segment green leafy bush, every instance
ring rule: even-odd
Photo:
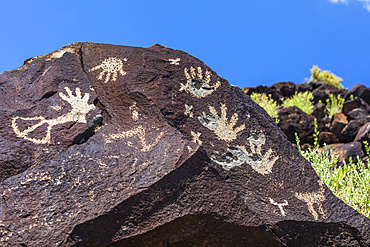
[[[272,99],[270,95],[268,97],[266,94],[262,93],[263,94],[257,93],[252,93],[251,98],[254,101],[264,109],[272,118],[276,118],[277,116],[277,112],[276,110],[278,107],[277,103]]]
[[[323,83],[332,85],[338,88],[344,88],[342,84],[340,82],[344,80],[329,71],[325,70],[323,71],[315,65],[310,69],[311,73],[311,76],[310,81],[313,82],[321,82]]]
[[[334,114],[339,113],[342,111],[343,106],[345,99],[340,96],[342,95],[338,95],[336,98],[334,95],[331,95],[330,99],[328,99],[326,100],[327,106],[326,106],[329,118],[331,118]]]
[[[296,136],[296,140],[300,154],[309,161],[318,175],[333,193],[347,204],[355,209],[367,217],[370,217],[370,170],[358,157],[358,162],[354,163],[350,157],[349,164],[345,164],[341,167],[337,167],[338,157],[333,155],[326,149],[322,152],[318,151],[318,144],[313,148],[306,151],[301,150],[299,143],[300,142],[297,133]]]
[[[307,113],[307,114],[311,114],[312,113],[313,105],[312,101],[314,97],[313,96],[312,92],[308,91],[304,92],[296,93],[290,98],[288,98],[283,101],[283,105],[284,107],[295,106],[299,108],[303,111]]]

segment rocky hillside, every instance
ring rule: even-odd
[[[364,142],[370,143],[370,89],[363,85],[357,84],[349,90],[342,89],[323,83],[313,83],[295,84],[291,82],[279,82],[269,87],[263,86],[248,88],[244,88],[243,91],[250,95],[257,93],[269,95],[280,106],[277,110],[278,125],[291,143],[296,144],[295,132],[297,133],[304,148],[311,147],[314,143],[314,120],[317,119],[318,141],[320,147],[328,143],[328,149],[332,150],[336,155],[340,155],[340,164],[344,160],[348,163],[350,156],[356,161],[358,156],[362,159],[366,153]],[[284,107],[282,103],[285,99],[293,97],[297,93],[303,92],[312,92],[313,109],[311,114],[307,114],[297,107]],[[336,99],[343,98],[342,108],[331,117],[328,111],[330,107],[328,104],[333,96]]]
[[[310,164],[299,153],[265,111],[240,89],[232,86],[201,61],[183,52],[156,45],[144,48],[88,43],[74,43],[57,51],[30,59],[20,68],[0,74],[0,246],[333,246],[370,246],[370,220],[333,195],[317,175]],[[359,97],[353,102],[362,102]]]

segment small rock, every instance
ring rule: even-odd
[[[337,113],[333,115],[330,127],[330,132],[334,133],[338,138],[340,138],[341,132],[348,123],[348,121],[346,117],[343,113]]]
[[[361,143],[357,142],[350,142],[352,143],[348,143],[344,144],[342,143],[327,145],[327,149],[331,151],[333,155],[338,156],[338,163],[336,164],[340,165],[340,166],[344,164],[344,161],[347,165],[349,163],[350,157],[352,157],[352,161],[356,163],[357,161],[357,156],[361,159],[364,155],[364,154],[361,147]],[[325,149],[321,148],[319,149],[322,151]]]
[[[346,94],[344,98],[345,98],[346,102],[347,101],[351,100],[351,94],[354,99],[357,95],[357,97],[361,97],[360,96],[366,88],[364,85],[360,84],[355,84]]]
[[[368,110],[357,108],[355,109],[354,109],[347,114],[347,117],[348,121],[356,119],[357,120],[364,120],[366,122],[370,121],[370,111]]]
[[[325,144],[323,143],[329,144],[338,143],[339,141],[337,136],[331,132],[320,132],[319,135],[319,145],[321,146]]]
[[[362,120],[351,120],[343,129],[340,134],[340,141],[343,142],[352,142],[356,136],[359,130],[366,122]]]
[[[368,110],[370,110],[370,106],[362,99],[357,97],[355,99],[344,102],[342,110],[342,114],[343,113],[346,115],[351,111],[357,108]]]
[[[355,138],[354,139],[355,142],[359,142],[363,144],[363,149],[365,152],[365,147],[363,143],[365,141],[367,141],[370,145],[370,122],[368,122],[360,128]]]

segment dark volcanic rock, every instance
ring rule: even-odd
[[[346,117],[343,113],[337,113],[333,115],[332,120],[330,126],[330,132],[334,133],[340,140],[341,137],[341,133],[344,128],[345,128],[348,123],[348,121]]]
[[[355,99],[344,102],[342,110],[342,112],[346,115],[353,110],[359,108],[359,109],[363,109],[369,111],[370,111],[370,107],[363,99],[359,98],[355,98]]]
[[[294,106],[292,107],[284,107],[278,110],[278,117],[280,120],[279,127],[284,133],[288,139],[292,143],[296,143],[295,133],[297,133],[302,143],[308,143],[312,145],[314,140],[313,138],[314,128],[314,117],[307,114],[298,108]]]
[[[311,166],[286,139],[267,113],[238,88],[232,86],[199,60],[183,52],[156,45],[149,49],[88,43],[75,43],[52,53],[27,60],[21,68],[0,74],[0,168],[2,172],[0,187],[0,246],[249,246],[292,246],[347,245],[368,246],[370,242],[369,220],[336,198],[317,176]],[[287,112],[286,117],[298,118],[293,123],[307,122],[313,132],[313,118],[293,109],[292,113]]]
[[[365,141],[367,141],[370,145],[370,122],[368,122],[360,128],[354,140],[356,143],[356,141],[362,143]],[[365,149],[365,146],[363,144],[363,149],[366,153]]]
[[[347,92],[345,96],[345,100],[347,101],[351,99],[351,97],[355,98],[356,96],[363,99],[366,103],[370,103],[370,88],[366,88],[364,85],[360,84],[356,84]]]
[[[359,97],[363,93],[366,88],[364,85],[360,84],[355,84],[352,88],[348,90],[345,96],[345,100],[347,101],[352,99],[350,98],[353,97],[353,100],[356,96]]]
[[[281,100],[284,98],[288,98],[294,95],[295,91],[295,84],[292,82],[278,82],[280,83],[276,83],[267,88],[266,87],[265,93],[272,96],[270,97],[280,104],[283,102]]]
[[[348,143],[344,144],[342,143],[327,145],[327,149],[331,151],[333,155],[338,156],[338,165],[343,165],[344,163],[349,164],[350,157],[354,161],[352,162],[357,163],[357,156],[361,159],[364,155],[362,148],[361,143],[357,142],[350,142],[352,143]],[[325,150],[322,147],[321,150]]]
[[[330,132],[320,132],[318,138],[320,139],[318,139],[320,147],[321,146],[325,144],[323,143],[329,144],[338,143],[339,141],[336,135]]]
[[[354,120],[361,120],[366,122],[370,121],[370,111],[368,110],[366,110],[357,108],[351,111],[347,114],[347,118],[349,121]]]
[[[315,105],[316,104],[320,101],[324,103],[332,96],[330,95],[340,95],[343,97],[347,91],[347,90],[338,88],[329,84],[322,84],[322,85],[313,90],[312,93],[314,97],[313,101]]]
[[[340,137],[340,141],[345,142],[352,142],[356,136],[359,130],[366,122],[366,121],[360,119],[358,120],[352,120],[345,126],[341,132]]]

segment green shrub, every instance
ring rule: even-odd
[[[329,84],[341,89],[344,88],[342,84],[340,82],[344,80],[329,71],[325,70],[323,71],[315,65],[310,69],[311,73],[311,76],[310,81],[313,82],[321,82],[327,84]]]
[[[277,103],[272,99],[271,100],[271,95],[267,96],[266,94],[262,93],[263,94],[257,93],[252,93],[251,98],[254,101],[259,105],[273,118],[277,118],[277,112],[276,110],[278,107]]]
[[[359,212],[367,217],[370,217],[370,170],[358,157],[358,162],[354,163],[350,157],[349,164],[345,164],[341,167],[337,167],[338,156],[333,155],[326,149],[322,152],[318,151],[318,144],[313,148],[306,151],[301,150],[299,143],[300,142],[297,133],[296,135],[296,139],[299,151],[302,156],[311,163],[312,166],[318,175],[333,193],[347,204],[355,209]]]
[[[307,113],[307,114],[311,114],[312,113],[313,105],[312,101],[314,97],[313,96],[312,92],[308,91],[304,92],[296,93],[290,98],[288,98],[283,101],[283,105],[284,107],[295,106],[299,108],[303,111]]]
[[[326,100],[327,106],[326,106],[329,118],[332,118],[333,115],[337,113],[340,113],[342,110],[345,99],[340,96],[342,95],[339,95],[336,97],[333,95],[332,94],[330,98]]]

